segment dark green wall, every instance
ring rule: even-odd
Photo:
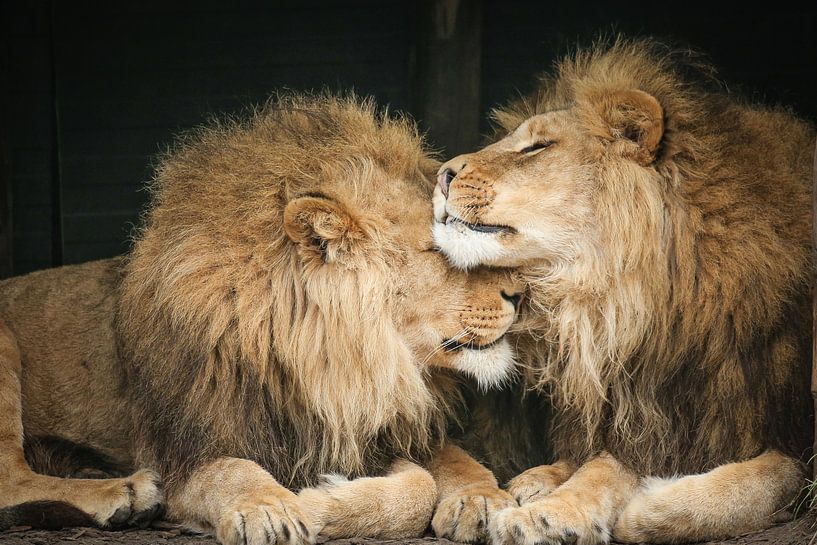
[[[429,4],[403,0],[272,2],[167,1],[78,3],[38,1],[4,2],[0,16],[2,111],[3,185],[11,193],[11,265],[17,274],[62,263],[73,263],[126,252],[128,234],[147,198],[139,188],[150,176],[150,158],[170,142],[174,133],[205,121],[212,113],[240,111],[242,107],[262,101],[276,88],[311,89],[356,89],[399,111],[422,112],[414,93],[424,74],[418,72],[418,48],[423,46],[420,29]],[[708,52],[726,79],[769,101],[789,104],[806,117],[817,118],[817,4],[798,10],[768,7],[763,11],[724,9],[669,11],[654,3],[554,3],[487,0],[482,2],[480,51],[475,51],[480,72],[478,95],[473,114],[484,120],[488,108],[530,87],[533,76],[579,40],[586,43],[601,30],[668,36]],[[437,128],[426,126],[433,142]]]

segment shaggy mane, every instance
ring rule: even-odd
[[[374,192],[363,185],[376,172],[385,172],[390,179],[417,179],[434,167],[412,122],[375,112],[372,102],[349,97],[284,95],[275,98],[244,121],[225,120],[186,135],[159,163],[151,189],[152,202],[126,270],[117,319],[126,360],[132,364],[130,388],[141,411],[142,457],[161,470],[171,486],[202,459],[217,454],[254,459],[289,487],[313,483],[319,473],[333,471],[356,475],[377,471],[395,455],[421,458],[441,440],[447,408],[438,392],[448,385],[445,379],[426,380],[407,349],[399,343],[385,302],[389,300],[389,260],[399,259],[400,250],[381,237],[380,251],[361,269],[305,266],[282,228],[284,207],[291,198],[342,186],[349,203],[365,202]],[[377,236],[377,225],[370,225],[372,236]]]
[[[597,164],[598,193],[594,195],[599,240],[589,238],[578,262],[557,270],[534,267],[526,271],[532,294],[533,333],[539,336],[526,350],[533,385],[551,388],[557,412],[553,437],[557,454],[583,459],[602,450],[610,450],[627,463],[657,475],[700,470],[727,461],[755,455],[764,444],[801,456],[808,441],[807,365],[810,322],[808,311],[810,272],[810,157],[814,147],[814,128],[784,110],[751,105],[728,94],[714,79],[714,70],[689,51],[674,51],[654,41],[617,39],[582,50],[556,64],[553,74],[543,76],[536,92],[492,113],[500,137],[535,114],[572,107],[591,134],[603,134],[591,105],[593,97],[609,91],[637,89],[653,95],[665,110],[665,133],[653,167],[638,168],[610,155]],[[803,409],[790,415],[784,407]]]

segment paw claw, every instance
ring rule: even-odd
[[[436,536],[460,542],[483,542],[487,540],[490,522],[497,512],[510,506],[516,505],[512,498],[504,491],[490,487],[477,486],[465,488],[458,493],[451,495],[438,503],[432,522],[432,527]]]
[[[575,545],[578,539],[578,535],[575,531],[571,530],[565,530],[561,539],[561,543],[564,545]]]
[[[158,518],[160,518],[164,511],[164,506],[158,503],[147,509],[134,514],[129,521],[129,525],[141,528],[147,527],[150,523]]]
[[[303,516],[296,504],[277,498],[271,501],[259,500],[247,500],[240,504],[236,509],[225,514],[217,529],[217,538],[225,545],[311,545],[315,540],[309,533]]]
[[[566,481],[575,469],[568,461],[563,460],[551,465],[539,466],[529,469],[513,478],[507,485],[507,490],[520,505],[542,500],[554,491]]]
[[[108,524],[112,526],[118,526],[122,525],[128,521],[131,516],[132,510],[130,504],[129,504],[118,507],[108,520]]]
[[[163,495],[160,487],[158,475],[150,471],[142,470],[128,477],[119,479],[112,479],[105,484],[106,490],[103,494],[108,495],[108,504],[97,508],[94,517],[100,526],[117,528],[128,526],[147,524],[159,515],[162,509]]]
[[[506,509],[499,514],[489,529],[493,542],[499,545],[512,543],[516,545],[557,545],[602,544],[609,542],[609,533],[591,517],[589,512],[592,508],[577,507],[555,496],[549,496],[543,500],[516,508]]]
[[[308,537],[309,535],[309,531],[306,525],[305,525],[303,521],[299,520],[297,522],[300,530],[300,534],[304,537]]]

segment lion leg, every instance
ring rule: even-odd
[[[299,494],[302,508],[313,518],[314,532],[330,539],[361,537],[384,539],[404,539],[422,536],[431,519],[437,497],[437,489],[433,478],[429,472],[413,463],[402,459],[393,464],[388,474],[381,477],[364,477],[352,480],[330,475],[325,483],[317,487],[304,489]]]
[[[558,488],[570,478],[576,470],[575,464],[568,460],[562,459],[550,465],[544,465],[532,468],[525,471],[512,479],[507,486],[508,491],[521,506],[543,498]]]
[[[151,471],[141,471],[125,478],[100,480],[82,479],[68,479],[37,474],[28,465],[24,457],[23,439],[20,353],[15,338],[4,322],[0,321],[0,416],[0,488],[0,505],[7,520],[18,515],[30,521],[38,517],[32,512],[41,508],[43,512],[40,518],[44,524],[53,527],[73,524],[72,521],[89,519],[101,526],[139,525],[148,522],[159,512],[162,500],[157,476]],[[86,519],[78,516],[74,507],[87,515]],[[63,521],[57,513],[67,513]]]
[[[278,483],[271,475],[256,463],[245,459],[224,457],[207,462],[195,469],[185,481],[168,491],[167,508],[168,518],[196,530],[213,533],[223,545],[300,545],[314,543],[313,524],[301,508],[298,498],[294,493]]]
[[[500,489],[493,474],[459,447],[449,444],[436,455],[430,464],[430,470],[437,484],[438,500],[432,523],[432,528],[437,536],[460,542],[485,542],[488,537],[488,527],[495,515],[502,510],[517,505],[511,495]]]
[[[562,485],[545,497],[516,508],[507,509],[499,513],[490,528],[492,540],[495,544],[537,545],[570,543],[580,545],[589,545],[609,542],[613,526],[620,512],[636,491],[638,480],[636,475],[623,466],[609,454],[603,453],[584,464]]]
[[[671,479],[649,478],[644,480],[641,487],[622,512],[614,528],[614,539],[624,542],[674,543],[725,539],[769,527],[774,523],[791,518],[790,511],[798,495],[807,484],[804,468],[798,461],[775,451],[769,451],[747,461],[722,465],[706,473]]]

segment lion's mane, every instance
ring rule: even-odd
[[[591,134],[613,141],[613,137],[591,112],[592,102],[610,91],[637,89],[653,95],[664,109],[665,133],[654,164],[643,168],[610,153],[596,165],[597,193],[593,196],[598,230],[587,242],[580,258],[569,267],[527,269],[533,313],[539,317],[531,330],[545,333],[527,349],[535,383],[550,387],[557,411],[552,439],[557,454],[581,459],[604,449],[644,471],[661,475],[702,470],[724,462],[749,457],[770,446],[801,457],[810,441],[808,387],[810,312],[811,161],[815,137],[814,128],[783,109],[753,105],[732,96],[714,80],[714,72],[700,57],[650,41],[617,39],[582,50],[557,64],[552,74],[543,78],[537,92],[493,113],[501,136],[532,115],[574,106]]]
[[[128,365],[142,460],[161,471],[170,487],[206,457],[229,455],[256,460],[284,484],[295,487],[314,482],[319,473],[332,471],[355,475],[378,471],[395,455],[420,458],[441,439],[446,407],[437,389],[445,388],[445,379],[421,377],[409,351],[391,340],[398,336],[387,313],[389,256],[399,250],[383,239],[380,256],[370,255],[365,268],[305,267],[282,229],[283,208],[292,197],[320,191],[325,179],[348,184],[349,195],[376,195],[376,189],[357,187],[367,171],[378,167],[394,178],[413,179],[434,168],[412,123],[375,113],[373,104],[352,98],[287,95],[276,98],[245,121],[225,121],[198,130],[184,138],[160,160],[152,187],[152,202],[128,262],[117,317],[123,355]]]

